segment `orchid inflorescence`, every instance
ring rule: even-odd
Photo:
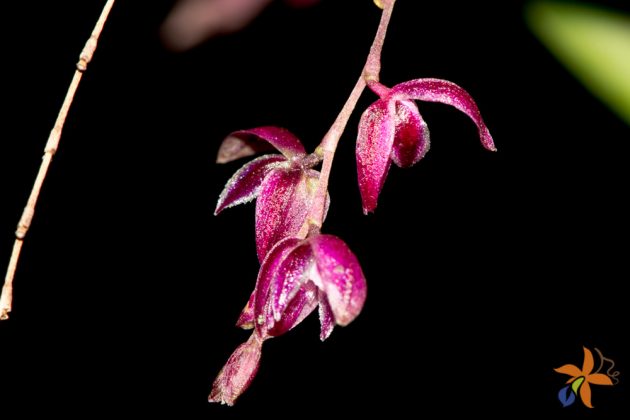
[[[374,211],[392,161],[402,168],[411,166],[423,158],[429,148],[429,130],[414,101],[438,102],[453,106],[470,117],[477,126],[482,144],[488,150],[496,150],[491,136],[472,97],[463,89],[452,82],[436,79],[417,79],[398,84],[389,88],[379,82],[381,51],[395,0],[374,1],[383,11],[378,30],[361,75],[340,114],[315,151],[309,155],[299,139],[286,129],[270,126],[237,131],[229,135],[220,146],[217,163],[225,163],[268,150],[277,150],[280,154],[266,154],[247,163],[232,176],[220,196],[215,215],[227,208],[256,199],[255,221],[257,254],[261,265],[255,287],[237,322],[237,327],[252,330],[251,337],[234,351],[214,382],[208,401],[232,405],[247,388],[257,373],[264,341],[282,335],[296,326],[317,308],[321,325],[320,338],[324,341],[337,325],[346,326],[358,316],[365,302],[367,289],[365,278],[357,258],[343,241],[336,236],[320,233],[329,205],[328,180],[337,144],[362,92],[367,85],[379,98],[361,116],[356,144],[357,173],[364,213]],[[321,163],[321,171],[314,169]]]

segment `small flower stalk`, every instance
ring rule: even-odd
[[[337,326],[346,326],[357,318],[366,302],[367,282],[357,258],[344,241],[336,236],[320,232],[329,207],[328,182],[336,147],[363,91],[368,86],[379,98],[364,111],[360,120],[356,149],[357,172],[364,213],[373,212],[392,162],[402,168],[413,166],[427,154],[430,145],[429,130],[414,101],[446,103],[465,113],[476,124],[482,145],[489,150],[496,150],[493,140],[472,97],[462,88],[451,82],[438,79],[415,79],[389,88],[379,82],[381,51],[395,0],[374,1],[383,11],[378,30],[361,75],[339,115],[314,152],[309,154],[297,137],[286,129],[270,126],[237,131],[229,135],[220,146],[217,163],[227,163],[263,152],[275,152],[257,157],[244,164],[227,183],[218,200],[215,215],[232,206],[256,200],[255,217],[257,255],[261,265],[254,289],[236,323],[238,327],[251,331],[250,338],[235,350],[213,383],[209,401],[232,405],[249,386],[258,371],[264,342],[289,332],[317,309],[320,322],[320,340],[325,341]]]

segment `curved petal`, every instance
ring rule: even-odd
[[[582,374],[586,376],[590,374],[594,366],[594,361],[592,353],[588,348],[584,347],[583,348],[584,354],[584,358],[582,370]]]
[[[580,388],[579,393],[580,391],[580,396],[584,405],[590,408],[594,408],[593,407],[591,403],[591,391],[589,383],[586,381],[584,381]]]
[[[261,185],[264,179],[271,170],[277,167],[287,160],[281,155],[265,155],[251,161],[242,167],[229,179],[219,197],[214,214],[216,215],[226,208],[232,207],[252,200],[257,196]]]
[[[309,275],[314,262],[313,252],[309,244],[305,243],[293,249],[279,266],[275,273],[270,290],[270,298],[275,321],[280,321],[284,311],[300,289],[309,279]]]
[[[415,103],[409,100],[396,101],[395,134],[391,158],[396,165],[402,168],[410,167],[416,163],[424,157],[428,151],[430,146],[430,140],[429,131],[426,123],[421,116]]]
[[[274,148],[281,152],[287,159],[300,154],[305,154],[305,150],[299,139],[289,131],[283,128],[271,126],[267,126],[252,129],[236,131],[227,136],[223,141],[219,149],[217,159],[217,163],[225,163],[260,152],[270,150]]]
[[[492,151],[496,150],[493,140],[482,118],[479,110],[473,99],[464,89],[449,81],[438,79],[416,79],[396,85],[392,88],[391,93],[395,98],[412,98],[417,100],[442,103],[453,106],[467,115],[474,121],[478,128],[481,142],[485,148]]]
[[[308,282],[301,288],[300,288],[295,296],[291,301],[284,311],[281,319],[273,325],[268,334],[275,337],[283,334],[301,323],[307,316],[311,314],[318,305],[317,294],[317,288],[312,282]]]
[[[575,395],[569,385],[568,385],[564,387],[558,392],[558,398],[563,406],[563,407],[567,407],[575,402]]]
[[[287,256],[301,241],[296,238],[285,238],[274,246],[262,263],[259,272],[254,292],[255,293],[254,304],[254,317],[256,330],[261,337],[266,337],[269,327],[273,325],[274,321],[270,306],[269,290],[272,281],[279,267]]]
[[[597,373],[586,376],[586,381],[592,384],[601,385],[608,385],[612,387],[613,383],[610,377],[605,374]]]
[[[574,378],[582,375],[582,371],[576,366],[572,364],[568,364],[564,365],[559,368],[555,368],[554,371],[564,374],[568,375]]]
[[[320,292],[319,303],[319,309],[320,331],[320,340],[323,341],[327,339],[333,331],[335,324],[335,318],[327,298],[322,292]]]
[[[390,157],[392,153],[395,132],[394,103],[382,100],[378,100],[367,108],[360,118],[356,148],[357,171],[359,187],[362,199],[364,213],[372,212],[376,208],[379,195],[385,181],[391,162]]]
[[[209,402],[218,402],[232,406],[236,400],[248,387],[257,373],[260,361],[262,346],[262,341],[254,332],[247,342],[240,345],[232,354],[218,375],[213,384],[212,390],[208,398]]]
[[[337,324],[344,326],[348,324],[358,316],[365,302],[367,291],[366,280],[356,257],[342,240],[332,235],[318,235],[310,238],[317,267],[317,275],[312,280],[326,296]]]
[[[293,170],[281,170],[270,172],[263,182],[256,202],[256,242],[259,261],[263,260],[267,252],[280,240],[286,237],[297,235],[305,221],[316,194],[319,177],[318,171],[303,171],[299,169]]]

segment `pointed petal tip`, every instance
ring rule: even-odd
[[[480,139],[483,146],[488,150],[494,152],[498,151],[497,150],[496,146],[495,146],[493,138],[487,128],[485,128],[485,129],[480,135]]]

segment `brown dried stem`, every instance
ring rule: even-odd
[[[92,58],[97,45],[98,40],[115,0],[108,0],[104,6],[100,16],[80,55],[75,72],[56,120],[45,147],[41,165],[23,213],[18,223],[15,234],[16,238],[7,271],[4,284],[0,298],[0,320],[7,320],[12,307],[13,282],[24,239],[32,221],[40,191],[55,153],[58,148],[61,135],[66,118],[83,74]]]

